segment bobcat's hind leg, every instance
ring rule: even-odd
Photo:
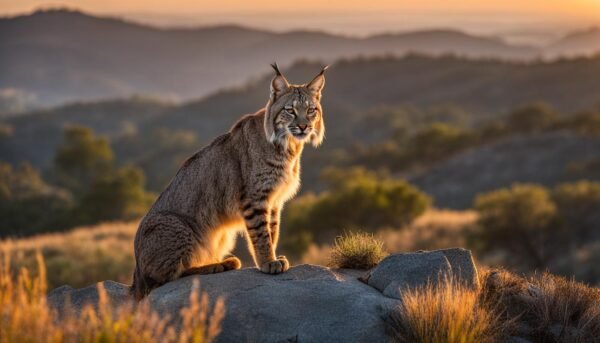
[[[232,270],[241,269],[241,261],[236,257],[232,256],[227,258],[220,262],[211,264],[194,267],[189,268],[184,271],[180,276],[183,277],[193,275],[198,275],[219,273]]]

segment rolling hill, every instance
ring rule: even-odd
[[[582,55],[590,55],[597,54],[600,50],[600,27],[594,27],[589,29],[570,33],[545,48],[545,53],[550,56],[555,55],[569,56]]]
[[[0,68],[3,74],[0,80],[0,89],[10,89],[22,98],[40,105],[55,105],[63,102],[128,96],[135,94],[156,94],[184,99],[202,96],[219,89],[241,83],[264,72],[274,59],[285,66],[300,58],[315,60],[332,61],[337,58],[415,52],[434,54],[450,53],[473,57],[491,57],[513,59],[529,58],[539,53],[532,47],[510,45],[497,38],[475,36],[456,31],[438,30],[379,35],[365,38],[355,38],[333,35],[315,31],[299,31],[278,33],[235,26],[221,26],[190,29],[162,29],[141,25],[110,17],[96,17],[78,11],[57,9],[36,12],[32,14],[0,19]]]
[[[385,141],[392,133],[392,122],[401,112],[408,116],[409,124],[439,120],[428,116],[431,110],[449,120],[458,111],[463,125],[477,127],[498,119],[517,106],[534,101],[544,101],[566,115],[595,107],[600,101],[600,58],[582,58],[549,62],[508,62],[488,60],[472,60],[454,57],[430,57],[412,55],[401,58],[387,57],[342,60],[332,65],[328,75],[324,98],[327,135],[325,143],[319,150],[307,149],[304,159],[304,190],[315,189],[320,171],[328,165],[341,165],[339,151],[351,149],[354,144],[370,144]],[[200,99],[182,104],[175,104],[151,98],[136,97],[118,100],[76,103],[45,110],[31,112],[3,120],[4,134],[0,136],[0,159],[15,164],[27,160],[39,168],[48,168],[67,125],[84,125],[109,138],[119,162],[139,165],[146,173],[151,190],[160,191],[184,158],[226,130],[243,114],[253,112],[266,104],[270,74],[241,87],[222,90]],[[467,207],[475,190],[463,185],[466,180],[476,180],[475,176],[458,173],[453,163],[475,174],[497,156],[499,164],[516,171],[504,179],[482,172],[482,184],[472,183],[486,189],[500,185],[484,183],[490,178],[500,180],[502,184],[517,181],[538,181],[550,184],[570,179],[561,174],[570,162],[587,159],[600,159],[598,149],[582,148],[591,144],[597,148],[597,138],[590,138],[593,142],[583,143],[582,138],[551,138],[551,146],[565,146],[552,154],[554,169],[547,168],[537,159],[531,159],[533,166],[523,163],[530,156],[543,156],[544,147],[527,137],[517,141],[512,148],[477,147],[467,160],[475,164],[450,160],[418,175],[409,175],[414,182],[440,198],[440,205],[461,208]],[[319,63],[299,62],[284,71],[292,83],[310,79],[321,68]],[[456,195],[444,189],[446,173],[454,177],[449,187],[458,187],[461,201],[455,201]],[[556,172],[556,177],[547,180],[537,173],[537,169]],[[374,119],[373,112],[389,109],[392,116]],[[511,160],[507,156],[520,151],[524,153],[522,160]],[[526,148],[532,144],[540,149]],[[528,169],[521,172],[517,165]],[[502,168],[492,168],[500,172]]]
[[[531,136],[519,136],[507,139],[461,153],[434,167],[410,176],[408,180],[436,199],[436,205],[443,208],[464,209],[471,208],[473,200],[477,194],[511,186],[514,183],[533,183],[550,186],[566,182],[572,182],[581,178],[600,179],[600,170],[581,174],[571,168],[577,164],[600,159],[600,139],[596,137],[584,137],[568,133],[558,132]]]
[[[324,99],[328,127],[327,146],[338,147],[347,145],[348,141],[359,140],[367,134],[360,126],[367,110],[384,106],[428,108],[452,105],[465,110],[469,121],[475,123],[498,117],[517,106],[534,101],[545,101],[562,112],[571,113],[597,105],[600,101],[600,58],[585,58],[547,62],[522,63],[487,60],[473,60],[451,57],[408,56],[403,58],[386,57],[343,60],[334,64],[329,71]],[[222,90],[200,99],[179,105],[150,98],[137,97],[120,100],[75,103],[46,110],[36,111],[5,119],[4,124],[13,128],[13,135],[4,138],[0,145],[0,159],[14,163],[25,160],[43,168],[47,166],[66,126],[73,124],[88,126],[98,133],[109,136],[116,141],[125,133],[132,130],[141,134],[149,133],[158,128],[192,131],[204,142],[227,130],[241,115],[255,111],[265,105],[271,73],[243,87]],[[321,66],[317,63],[299,62],[284,71],[292,83],[309,80]]]

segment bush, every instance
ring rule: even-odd
[[[583,135],[600,135],[600,111],[596,110],[597,111],[587,111],[579,113],[569,117],[562,120],[556,124],[557,128],[571,130]]]
[[[146,212],[152,203],[154,197],[144,191],[144,176],[140,169],[133,167],[124,167],[110,174],[97,179],[93,183],[90,188],[82,197],[79,206],[75,211],[74,215],[79,218],[79,223],[84,224],[93,224],[101,221],[124,220],[130,220],[142,217]]]
[[[220,324],[224,315],[224,308],[222,299],[216,302],[213,312],[209,310],[208,298],[206,294],[199,296],[197,284],[190,295],[190,305],[182,310],[180,314],[183,324],[178,328],[169,322],[169,318],[162,318],[151,309],[148,302],[143,302],[136,306],[131,302],[112,304],[102,286],[98,286],[99,304],[97,310],[91,305],[85,306],[80,314],[67,310],[60,318],[56,312],[48,306],[46,299],[45,269],[42,257],[37,254],[38,271],[37,276],[32,277],[27,269],[22,269],[16,278],[12,274],[8,257],[3,255],[3,262],[0,266],[0,342],[147,342],[209,342],[214,340],[220,332]]]
[[[503,189],[480,195],[476,198],[475,207],[479,214],[479,228],[474,237],[479,244],[479,249],[485,252],[492,250],[504,250],[513,253],[507,258],[508,262],[516,266],[524,264],[537,268],[545,268],[552,257],[556,255],[553,247],[561,244],[561,239],[565,237],[564,231],[557,222],[557,214],[556,207],[546,189],[540,186],[528,184],[516,184],[508,189]]]
[[[383,248],[383,242],[374,238],[372,234],[357,232],[350,232],[336,238],[335,243],[331,252],[330,261],[329,266],[336,268],[361,269],[370,269],[377,265],[387,254]]]
[[[361,168],[354,168],[347,171],[336,169],[327,169],[323,176],[330,186],[329,191],[316,195],[308,195],[298,198],[291,202],[284,213],[284,239],[299,237],[304,233],[309,233],[310,239],[319,242],[329,242],[344,229],[354,229],[359,227],[371,233],[382,227],[401,227],[411,222],[423,213],[430,206],[431,200],[427,195],[404,181],[393,179],[388,176],[367,171]]]
[[[561,218],[566,226],[574,241],[579,245],[595,241],[600,240],[600,230],[597,229],[600,225],[600,182],[580,181],[581,182],[563,184],[556,186],[552,192],[552,198],[556,205]]]
[[[526,133],[542,131],[552,126],[558,119],[559,115],[554,109],[547,104],[543,103],[534,103],[516,109],[509,114],[507,120],[507,124],[509,128],[517,132],[528,132]]]
[[[89,187],[95,178],[103,176],[111,170],[113,164],[114,158],[107,139],[96,137],[91,129],[79,126],[65,128],[62,144],[57,149],[54,159],[54,165],[53,176],[57,184],[68,189],[77,194]]]
[[[71,220],[68,216],[74,205],[71,195],[65,191],[46,184],[41,178],[38,171],[28,164],[23,164],[15,170],[8,164],[0,163],[0,219],[0,237],[29,235],[49,231],[55,231],[63,229],[70,224]]]
[[[65,130],[63,143],[58,148],[54,161],[53,175],[57,183],[70,190],[76,199],[77,205],[71,215],[75,225],[87,225],[109,220],[130,220],[142,216],[151,205],[153,196],[145,192],[144,187],[145,178],[143,173],[140,169],[130,166],[119,168],[114,165],[113,153],[106,139],[101,137],[96,137],[90,129],[83,127],[70,127]]]
[[[475,135],[468,130],[441,123],[434,123],[429,126],[421,130],[411,137],[406,144],[411,149],[406,151],[407,159],[417,161],[436,161],[451,154],[464,149],[472,145],[476,140]]]

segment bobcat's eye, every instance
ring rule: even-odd
[[[308,114],[312,114],[314,115],[317,109],[316,107],[310,107],[307,112]]]
[[[285,108],[286,113],[293,116],[294,118],[296,115],[294,109],[295,108],[289,107],[287,108]]]

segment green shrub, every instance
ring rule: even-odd
[[[329,266],[337,268],[362,269],[370,269],[377,265],[387,254],[383,248],[383,242],[375,238],[372,234],[361,232],[350,232],[336,238],[331,253]]]
[[[552,199],[556,203],[560,216],[569,232],[572,238],[578,245],[600,240],[600,230],[597,229],[600,227],[600,182],[581,181],[574,183],[569,183],[558,185],[552,192]]]
[[[21,236],[50,231],[62,230],[72,222],[68,215],[74,205],[73,200],[68,192],[51,186],[45,183],[40,176],[38,171],[28,164],[23,164],[16,169],[6,163],[0,163],[0,219],[0,237],[7,236]]]
[[[479,229],[475,235],[482,251],[499,250],[510,252],[507,262],[514,265],[524,264],[536,268],[543,268],[547,266],[550,259],[556,254],[552,247],[560,243],[564,235],[564,231],[557,221],[558,217],[556,207],[547,190],[541,186],[529,184],[516,184],[508,189],[502,189],[480,195],[475,199],[475,208],[479,215]]]
[[[404,181],[393,179],[388,176],[367,171],[361,168],[354,168],[347,171],[336,169],[328,169],[323,176],[330,186],[329,190],[318,195],[310,194],[296,199],[291,202],[284,213],[285,236],[294,237],[301,232],[308,232],[313,239],[321,243],[328,242],[341,233],[343,229],[362,228],[366,231],[373,232],[382,227],[400,227],[406,225],[425,212],[432,200],[424,193]]]
[[[412,149],[405,151],[406,159],[417,161],[425,161],[438,160],[451,154],[464,149],[472,145],[476,142],[476,138],[474,134],[466,129],[453,126],[441,123],[434,123],[419,131],[406,142],[406,145]]]
[[[509,128],[517,132],[536,132],[544,130],[552,126],[558,119],[559,115],[554,109],[547,104],[543,103],[533,103],[516,109],[509,114],[507,120],[507,124]]]
[[[59,185],[66,188],[75,193],[84,192],[91,184],[95,178],[101,177],[110,172],[113,164],[114,158],[107,139],[100,137],[96,137],[91,129],[80,126],[73,126],[65,129],[62,143],[57,149],[54,159],[53,179]]]
[[[557,128],[570,130],[585,135],[600,135],[600,111],[596,110],[592,110],[579,113],[569,117],[562,120],[556,124]]]

